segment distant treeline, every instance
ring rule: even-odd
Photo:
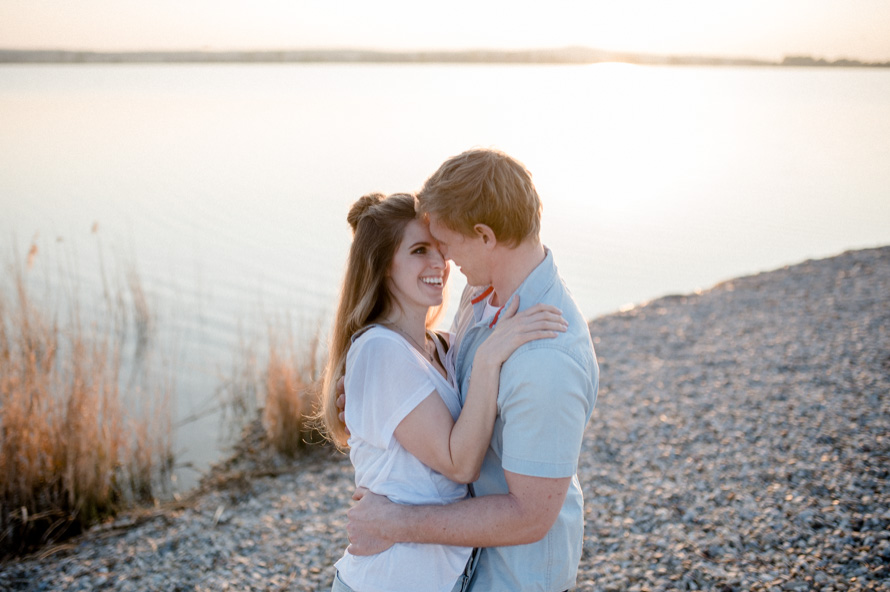
[[[26,63],[69,64],[92,63],[420,63],[561,64],[589,64],[607,62],[654,65],[739,66],[890,67],[890,62],[868,63],[845,59],[832,62],[805,56],[790,56],[779,62],[740,58],[655,55],[608,51],[581,47],[557,49],[505,50],[407,51],[352,50],[336,49],[247,51],[140,51],[110,52],[55,50],[28,50],[0,49],[0,63]]]
[[[809,56],[786,56],[781,64],[784,66],[807,67],[890,67],[890,62],[863,62],[856,60],[844,59],[840,59],[833,61],[828,61],[824,59],[815,59]]]

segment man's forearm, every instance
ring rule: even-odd
[[[349,552],[355,555],[370,555],[378,553],[399,542],[426,543],[484,547],[528,544],[542,539],[557,520],[573,477],[547,478],[526,476],[505,471],[508,493],[470,498],[446,505],[399,505],[360,487],[352,498],[357,501],[347,513],[348,519],[347,527],[350,543]]]
[[[398,517],[393,524],[393,539],[402,542],[429,543],[464,546],[483,547],[515,545],[536,542],[547,532],[539,533],[540,529],[530,528],[530,521],[524,520],[521,505],[511,493],[471,498],[443,506],[397,506]]]
[[[440,506],[396,506],[398,515],[389,522],[394,540],[401,542],[429,543],[484,547],[526,544],[538,541],[545,536],[557,518],[572,478],[550,479],[523,477],[508,473],[509,493],[470,498],[451,504]]]

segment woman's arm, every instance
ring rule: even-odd
[[[426,465],[456,482],[468,483],[477,479],[486,452],[489,446],[497,410],[497,396],[501,366],[518,347],[535,339],[556,337],[559,332],[565,331],[566,324],[557,308],[546,305],[538,305],[516,314],[519,303],[517,296],[502,315],[496,328],[477,350],[474,358],[473,369],[463,408],[458,419],[454,421],[446,405],[435,391],[406,416],[395,429],[395,436],[402,446]]]
[[[496,393],[499,381],[499,365],[484,363],[478,367],[476,360],[469,393],[457,422],[453,420],[450,412],[437,392],[432,393],[399,423],[395,431],[395,437],[404,448],[426,465],[456,482],[469,483],[476,479],[489,443],[497,410],[496,396],[485,396],[490,393]]]

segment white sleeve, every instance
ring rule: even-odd
[[[407,345],[386,336],[367,334],[359,338],[351,347],[347,357],[345,387],[347,401],[345,412],[346,423],[352,435],[380,448],[387,448],[399,423],[418,405],[435,391],[435,387],[421,361],[414,356]]]

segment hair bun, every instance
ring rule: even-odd
[[[356,231],[359,221],[364,217],[368,210],[383,201],[386,196],[382,193],[377,192],[364,195],[352,205],[347,216],[347,220],[353,231]]]

